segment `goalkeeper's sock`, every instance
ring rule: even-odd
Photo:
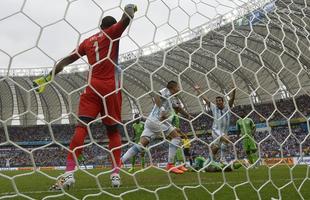
[[[76,149],[75,148],[83,145],[84,143],[85,138],[87,135],[87,128],[84,126],[77,126],[75,130],[75,132],[70,144],[70,150]],[[74,159],[74,155],[70,152],[67,157],[67,162],[66,171],[73,171],[75,168],[76,164]],[[81,148],[75,150],[75,154],[77,158],[80,156],[83,149]]]
[[[174,163],[174,157],[175,159],[177,149],[181,141],[181,138],[179,137],[175,137],[177,138],[173,138],[169,144],[168,160],[168,162],[169,164]]]
[[[141,167],[144,168],[145,166],[145,160],[144,156],[141,156]]]
[[[121,146],[121,137],[120,133],[118,129],[114,129],[113,131],[108,131],[107,133],[109,140],[109,148],[110,150],[114,148],[116,148]],[[121,149],[119,148],[118,149],[114,149],[112,153],[115,160],[115,164],[112,158],[112,163],[113,173],[119,173],[119,169],[121,164],[121,158],[120,160],[121,154]]]

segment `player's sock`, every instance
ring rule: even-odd
[[[179,137],[175,137],[177,138],[173,138],[169,144],[168,158],[168,162],[169,164],[174,163],[174,159],[176,154],[177,149],[181,141],[181,138]]]
[[[225,163],[226,163],[226,154],[228,147],[228,145],[223,143],[222,143],[220,147],[220,152],[221,156],[220,160]]]
[[[109,148],[110,150],[114,148],[116,148],[121,146],[121,137],[120,133],[118,129],[113,130],[115,131],[108,131],[107,133],[109,140]],[[119,148],[118,149],[114,149],[112,153],[115,160],[115,164],[112,160],[113,173],[119,173],[119,169],[121,164],[121,158],[120,160],[121,154],[121,149]]]
[[[247,154],[247,158],[249,162],[249,164],[251,164],[252,166],[253,162],[252,154],[250,153]]]
[[[77,126],[75,130],[75,132],[70,144],[70,150],[72,150],[77,147],[82,146],[84,143],[85,138],[87,135],[87,128],[84,126]],[[74,155],[71,153],[69,153],[67,157],[66,168],[66,172],[71,171],[73,171],[75,168],[76,164],[74,159]],[[82,151],[82,148],[78,148],[80,149],[76,149],[75,152],[76,157],[79,157]]]
[[[134,156],[135,156],[140,152],[142,151],[142,147],[140,145],[136,144],[134,145],[130,148],[127,151],[122,157],[121,159],[122,163],[124,163],[130,159]]]
[[[251,154],[252,160],[253,164],[254,163],[258,160],[258,156],[256,152],[255,152]]]
[[[136,159],[136,156],[133,156],[131,160],[132,168],[134,168]]]
[[[144,168],[145,166],[145,160],[144,156],[141,156],[141,167]]]

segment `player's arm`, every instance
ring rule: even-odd
[[[210,106],[210,102],[207,96],[206,95],[202,95],[201,97],[206,103],[209,108]],[[200,86],[199,85],[195,85],[194,88],[198,94],[199,95],[203,94],[202,93],[201,89],[200,91]]]
[[[176,113],[180,113],[181,115],[186,117],[188,119],[192,119],[192,117],[189,113],[179,106],[177,107],[173,107],[176,112]]]
[[[120,21],[122,22],[124,27],[127,27],[132,19],[134,18],[134,14],[137,10],[137,6],[133,4],[129,4],[125,6],[124,11],[124,12]]]
[[[179,131],[179,132],[181,136],[181,138],[186,139],[188,139],[187,135],[180,130]],[[185,144],[184,140],[182,141],[183,145]]]
[[[126,28],[127,28],[134,16],[134,14],[137,10],[137,6],[133,4],[129,4],[125,6],[123,15],[122,16],[121,20],[117,23],[113,25],[112,26],[107,33],[111,38],[112,39],[116,39],[120,37]]]
[[[235,97],[236,89],[234,89],[231,94],[230,97],[230,99],[228,103],[229,103],[229,107],[232,107],[234,103],[235,99]]]
[[[65,67],[73,63],[81,57],[85,55],[85,49],[84,44],[85,46],[85,41],[83,41],[76,50],[75,50],[69,55],[60,60],[55,66],[51,72],[47,75],[34,80],[33,83],[33,87],[35,87],[37,92],[40,93],[44,92],[45,90],[46,83],[52,80],[53,72],[55,76],[56,75],[61,72],[64,68]]]
[[[54,70],[55,75],[56,75],[61,72],[64,68],[65,66],[69,65],[74,62],[80,57],[74,53],[64,58],[60,61],[59,61],[51,72],[47,75],[34,80],[33,82],[33,86],[35,87],[37,92],[40,93],[44,92],[46,83],[52,80],[52,75]]]
[[[161,95],[160,91],[159,94],[156,94],[155,92],[153,99],[154,97],[154,102],[157,107],[160,108],[160,120],[162,121],[168,118],[167,117],[165,114],[166,110],[165,109],[162,105],[162,98],[164,98],[159,95]]]
[[[50,72],[50,75],[52,75],[53,71],[55,71],[55,75],[56,75],[61,72],[64,68],[65,67],[73,63],[77,60],[79,59],[79,55],[76,53],[74,53],[64,58],[60,61],[58,62],[54,68],[54,70]]]
[[[154,98],[153,96],[154,100],[154,102],[156,105],[157,106],[160,108],[162,104],[161,97],[160,95],[156,94],[154,94]]]

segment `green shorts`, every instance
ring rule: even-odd
[[[204,162],[205,164],[206,159],[200,156],[198,157],[196,157],[194,163],[194,167],[197,171],[198,170],[204,167]]]
[[[255,142],[251,139],[250,138],[247,138],[243,139],[243,147],[244,151],[255,151],[257,150],[257,146]]]

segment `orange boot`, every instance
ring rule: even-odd
[[[189,170],[183,165],[182,165],[178,167],[178,169],[184,172],[187,172]]]
[[[166,167],[166,170],[173,173],[178,174],[183,174],[184,172],[176,167],[175,168],[174,164],[170,163],[168,163]]]

